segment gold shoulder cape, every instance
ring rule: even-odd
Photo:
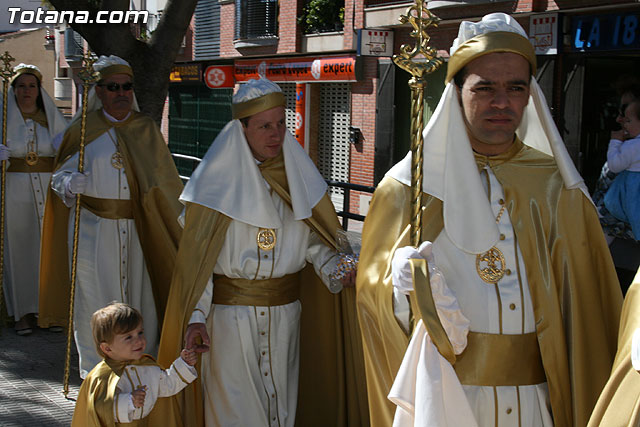
[[[87,376],[81,386],[76,403],[72,420],[71,427],[107,427],[124,425],[135,427],[154,426],[149,421],[149,416],[131,423],[116,423],[114,416],[114,399],[117,392],[116,387],[125,367],[129,365],[158,366],[155,361],[150,355],[144,355],[139,361],[119,362],[111,360],[102,360]],[[182,426],[178,412],[164,412],[165,417],[162,426]],[[167,407],[173,407],[165,402],[175,400],[175,395],[167,398],[159,398],[156,404],[161,402]],[[155,406],[151,413],[155,412]]]
[[[504,155],[486,159],[504,190],[506,204],[526,265],[526,272],[533,304],[537,335],[549,388],[555,426],[584,426],[607,378],[615,353],[616,337],[621,304],[621,292],[610,255],[593,204],[580,190],[566,190],[554,159],[517,142],[514,148]],[[409,338],[399,325],[393,313],[390,262],[395,248],[410,245],[407,231],[410,213],[410,188],[387,176],[376,189],[363,230],[363,244],[356,286],[358,311],[363,336],[369,403],[372,426],[390,426],[396,408],[386,398],[405,353]],[[422,240],[434,240],[443,229],[442,202],[426,194],[423,216]],[[422,305],[411,298],[415,316],[421,315],[414,307]],[[449,343],[436,343],[439,349]]]
[[[631,360],[631,352],[632,338],[636,329],[640,327],[640,276],[636,275],[633,283],[626,294],[622,311],[618,341],[618,349],[610,377],[599,398],[588,425],[590,427],[596,427],[600,426],[607,427],[636,426],[640,425],[640,373],[633,368]]]
[[[338,295],[330,294],[315,273],[312,266],[307,265],[301,275],[301,301],[303,306],[301,328],[299,393],[296,426],[368,426],[361,341],[355,310],[355,290],[346,288]],[[161,365],[170,363],[180,352],[190,316],[212,274],[222,247],[231,218],[201,205],[189,203],[186,208],[185,227],[180,245],[160,343],[159,358]],[[325,195],[312,211],[312,217],[304,221],[329,244],[335,248],[335,231],[340,225],[329,197]],[[186,426],[204,426],[200,377],[181,394],[182,412]],[[278,157],[266,161],[260,167],[264,178],[285,202],[290,203],[283,157],[281,153]]]
[[[124,160],[126,173],[129,185],[135,224],[144,254],[146,265],[152,284],[157,313],[161,325],[181,231],[177,219],[182,209],[178,199],[183,187],[167,146],[154,121],[145,115],[135,112],[125,121],[117,123],[108,121],[100,109],[87,115],[85,140],[87,145],[114,126]],[[39,313],[39,327],[68,326],[70,289],[68,243],[69,210],[49,187],[44,215],[41,251]],[[79,121],[67,130],[55,160],[55,171],[80,148],[80,125]]]

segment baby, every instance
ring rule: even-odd
[[[91,320],[93,335],[98,354],[104,358],[88,375],[82,384],[74,412],[72,426],[105,425],[115,425],[115,423],[127,423],[142,419],[150,413],[159,397],[173,396],[179,392],[198,376],[194,367],[197,357],[196,352],[184,349],[168,370],[161,369],[151,356],[143,354],[146,344],[144,333],[142,316],[137,310],[124,303],[113,303],[93,313]]]
[[[636,240],[640,240],[640,199],[638,195],[640,191],[640,100],[629,103],[624,112],[623,130],[612,132],[607,154],[607,163],[610,170],[615,173],[619,173],[615,178],[605,196],[604,201],[606,207],[613,216],[622,221],[629,223]]]

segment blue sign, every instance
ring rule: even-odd
[[[640,47],[639,18],[638,14],[632,13],[597,15],[573,16],[572,19],[571,50],[585,52],[592,51],[636,49]]]

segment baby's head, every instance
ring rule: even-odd
[[[118,361],[136,360],[140,359],[146,346],[146,339],[144,335],[143,322],[141,314],[134,308],[126,304],[114,302],[103,308],[98,310],[92,315],[91,324],[94,340],[98,354],[103,357]]]
[[[640,135],[640,100],[635,100],[629,103],[624,112],[624,117],[622,125],[625,131],[629,137],[634,138]]]

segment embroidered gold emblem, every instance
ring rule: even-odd
[[[276,243],[276,235],[273,229],[260,228],[257,234],[257,243],[259,248],[266,251],[270,251],[275,247]]]
[[[30,151],[26,154],[25,159],[25,163],[30,166],[32,166],[38,163],[39,157],[37,153],[33,151]]]
[[[122,154],[118,151],[116,151],[111,157],[111,164],[114,168],[118,169],[122,169],[124,166],[124,160]]]
[[[503,254],[499,249],[494,246],[485,253],[477,255],[476,260],[476,266],[477,272],[483,281],[490,284],[495,284],[504,276],[505,270],[505,259]]]

